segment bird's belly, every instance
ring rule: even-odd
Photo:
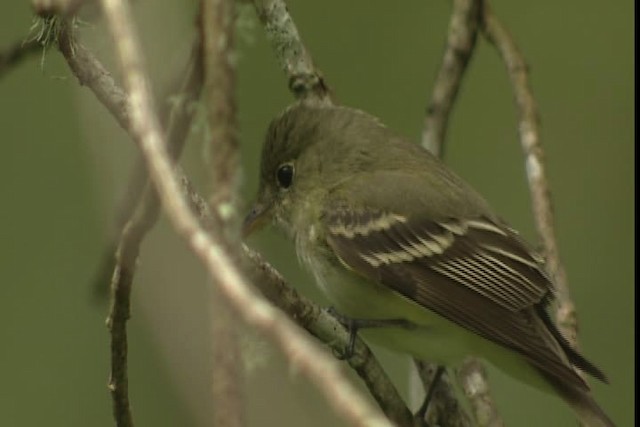
[[[316,264],[311,269],[314,273],[316,280],[337,311],[341,314],[354,319],[374,319],[378,320],[403,319],[415,325],[412,329],[399,326],[365,328],[358,332],[367,340],[387,348],[427,360],[445,364],[457,363],[470,354],[478,354],[478,344],[486,341],[478,336],[388,288],[363,279],[359,276],[346,270],[337,270]]]
[[[310,264],[317,282],[336,309],[341,314],[354,319],[405,319],[416,326],[409,328],[398,326],[363,328],[358,332],[366,341],[421,359],[444,365],[457,365],[469,356],[475,356],[486,360],[504,372],[528,384],[544,391],[550,391],[549,387],[523,357],[513,351],[488,340],[466,329],[388,288],[364,279],[348,270],[337,270],[324,264]]]

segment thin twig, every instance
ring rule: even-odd
[[[480,4],[479,0],[454,0],[449,25],[445,50],[440,68],[434,84],[433,89],[424,120],[422,139],[422,145],[438,157],[443,157],[448,122],[461,85],[463,76],[474,51],[478,32]]]
[[[210,205],[220,221],[217,230],[227,242],[228,252],[237,252],[239,237],[238,229],[239,217],[237,212],[238,174],[239,169],[235,91],[236,68],[233,56],[235,52],[234,15],[234,0],[202,0],[201,5],[201,29],[203,43],[204,67],[204,103],[207,107],[208,137],[212,190]],[[212,379],[214,426],[227,427],[239,427],[243,425],[242,374],[242,361],[239,347],[235,317],[218,291],[211,295],[211,312],[213,343]]]
[[[343,375],[337,362],[325,354],[285,316],[254,292],[224,250],[220,238],[206,233],[199,224],[183,197],[172,163],[168,157],[145,74],[137,36],[134,32],[128,3],[122,0],[102,0],[101,2],[122,70],[131,106],[132,131],[148,163],[150,175],[158,191],[162,204],[177,232],[186,240],[193,251],[202,261],[221,291],[245,321],[259,328],[277,342],[287,357],[320,388],[336,411],[355,425],[389,426],[388,420],[359,395],[357,391]]]
[[[1,77],[12,68],[20,64],[23,60],[40,52],[44,49],[38,40],[33,39],[25,41],[20,41],[16,42],[0,53],[0,77]]]
[[[284,0],[254,0],[253,2],[258,15],[265,29],[267,36],[270,41],[276,57],[280,62],[281,67],[289,79],[288,87],[297,99],[313,98],[326,103],[331,103],[331,92],[319,70],[314,66],[311,56],[302,41],[295,24],[288,11],[287,5]]]
[[[107,321],[107,326],[111,334],[111,370],[108,387],[112,395],[114,418],[118,427],[133,427],[133,420],[128,391],[128,344],[126,324],[130,317],[130,297],[134,271],[137,258],[138,247],[120,245],[116,253],[117,264],[113,274],[111,285],[111,304]],[[126,236],[136,231],[130,227],[126,227],[122,235]],[[122,237],[122,242],[130,240]]]
[[[536,103],[531,90],[528,67],[523,56],[510,33],[495,15],[486,0],[482,12],[482,31],[487,40],[495,46],[506,67],[511,83],[518,113],[518,126],[521,144],[525,157],[525,161],[533,212],[538,233],[544,249],[547,269],[556,288],[557,303],[556,310],[556,320],[565,337],[576,349],[578,345],[577,336],[578,325],[575,305],[571,299],[565,271],[560,259],[555,230],[555,224],[549,186],[545,171],[544,152],[540,141],[539,118]]]

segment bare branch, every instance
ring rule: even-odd
[[[238,174],[239,169],[235,93],[235,72],[234,0],[202,0],[201,5],[201,30],[204,49],[204,98],[207,109],[209,148],[212,184],[213,191],[210,204],[219,222],[217,230],[227,242],[227,252],[235,254],[239,243],[237,206]],[[211,314],[213,338],[212,381],[214,413],[214,425],[224,427],[239,427],[243,425],[242,376],[242,360],[239,348],[234,314],[227,307],[219,292],[213,292],[211,296]]]
[[[544,153],[540,140],[539,117],[536,104],[530,87],[528,67],[524,58],[508,30],[494,14],[489,4],[485,1],[482,12],[482,31],[487,40],[495,46],[506,67],[511,83],[519,117],[518,124],[520,139],[524,155],[535,223],[544,248],[548,271],[557,290],[556,320],[564,335],[573,346],[577,349],[577,316],[575,306],[571,299],[565,271],[560,259],[555,230],[554,216],[549,187],[545,172]]]
[[[20,41],[16,42],[0,53],[0,77],[1,77],[12,68],[18,65],[25,59],[43,50],[43,46],[35,39],[24,41]]]
[[[425,419],[428,425],[439,425],[451,427],[470,427],[474,425],[460,404],[455,394],[455,390],[447,373],[441,376],[437,383],[433,384],[434,375],[438,367],[437,364],[414,359],[417,370],[423,386],[425,390],[431,390],[431,387],[435,387]]]
[[[114,418],[118,427],[129,427],[134,426],[128,392],[128,344],[126,324],[130,316],[130,294],[139,246],[133,247],[121,244],[116,253],[117,260],[111,283],[111,304],[107,321],[107,325],[111,334],[111,372],[108,386],[112,396]],[[137,231],[131,227],[124,227],[122,242],[133,240],[139,240],[129,236]]]
[[[203,1],[203,20],[202,27],[205,57],[205,103],[208,114],[210,158],[214,191],[211,204],[225,223],[233,216],[232,228],[237,231],[239,223],[236,209],[239,165],[236,114],[235,90],[234,13],[233,2],[226,0]],[[239,241],[237,232],[232,240]]]
[[[331,92],[319,70],[314,66],[311,56],[302,41],[295,24],[288,11],[287,5],[284,0],[253,0],[258,15],[265,29],[276,56],[283,70],[289,79],[288,87],[297,99],[313,98],[323,102],[331,103]]]
[[[121,0],[102,0],[101,2],[115,46],[124,77],[125,86],[129,94],[132,130],[148,162],[149,172],[171,221],[178,232],[202,261],[222,293],[226,296],[243,319],[266,333],[278,343],[289,360],[316,383],[336,410],[355,425],[391,425],[388,421],[364,400],[342,374],[337,363],[319,350],[318,346],[300,331],[284,316],[254,292],[224,250],[221,240],[202,229],[183,197],[171,162],[167,154],[144,71],[137,37],[133,30],[128,3]]]
[[[35,13],[40,16],[59,16],[65,18],[74,15],[81,7],[87,3],[91,3],[95,0],[33,0],[32,3]]]
[[[240,427],[244,425],[242,374],[242,359],[238,341],[236,316],[230,311],[219,293],[212,294],[211,309],[213,345],[212,368],[213,423],[214,426],[225,427]]]
[[[485,368],[481,362],[475,357],[468,357],[457,371],[457,376],[465,394],[471,404],[474,416],[478,426],[485,427],[504,427],[504,422],[501,418],[491,395],[488,382]]]
[[[479,23],[480,0],[454,0],[449,25],[445,51],[442,61],[433,89],[424,121],[422,137],[422,145],[438,157],[442,157],[449,118],[461,84],[464,73],[475,48]]]

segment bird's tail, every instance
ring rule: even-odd
[[[593,398],[588,389],[581,388],[567,384],[562,381],[547,374],[543,373],[549,383],[564,400],[570,405],[577,415],[581,423],[586,427],[615,427],[614,423],[597,403]]]

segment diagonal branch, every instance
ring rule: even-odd
[[[518,113],[518,125],[520,140],[524,154],[533,212],[538,234],[542,242],[547,262],[547,268],[557,291],[556,319],[563,333],[572,345],[577,348],[577,316],[575,306],[571,299],[566,274],[560,259],[555,230],[555,224],[549,186],[545,172],[544,153],[540,140],[539,119],[536,103],[531,90],[528,67],[523,56],[509,31],[494,14],[489,4],[485,1],[482,12],[482,32],[489,42],[494,45],[506,67],[511,83]]]

